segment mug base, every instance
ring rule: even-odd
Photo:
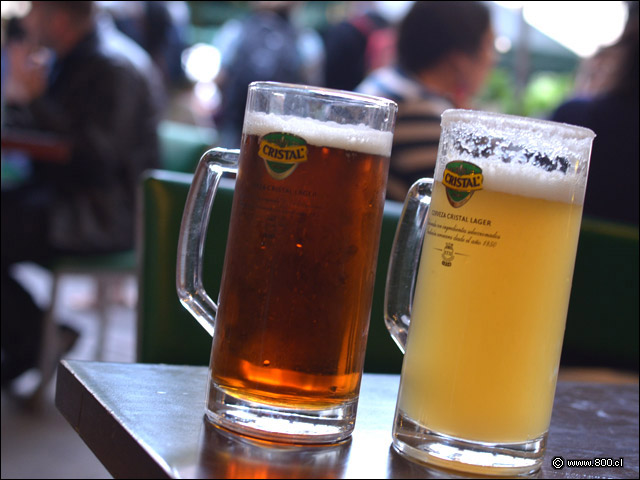
[[[420,425],[398,409],[394,423],[393,436],[393,447],[400,454],[418,462],[450,470],[461,471],[469,473],[507,477],[531,475],[539,470],[544,456],[547,434],[531,441],[514,443],[493,443],[464,440],[435,432]]]
[[[233,432],[267,441],[292,444],[324,444],[337,443],[346,439],[350,436],[355,425],[357,398],[329,408],[310,409],[261,404],[232,395],[219,386],[211,383],[207,400],[206,417],[210,422]]]

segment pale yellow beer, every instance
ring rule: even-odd
[[[532,473],[540,468],[545,452],[572,283],[593,134],[587,129],[546,121],[486,112],[448,110],[442,114],[442,130],[434,179],[420,179],[409,192],[392,251],[387,282],[385,321],[391,334],[405,354],[392,436],[395,450],[417,460],[467,472],[512,476]]]
[[[582,205],[567,203],[560,186],[558,192],[544,192],[550,199],[523,196],[485,189],[476,192],[463,208],[455,208],[449,203],[442,182],[436,182],[432,199],[421,258],[399,399],[399,410],[428,429],[457,438],[498,443],[520,442],[539,438],[547,431],[550,419],[569,298],[582,211]]]

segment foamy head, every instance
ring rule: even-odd
[[[462,110],[447,110],[442,117],[442,131],[435,177],[441,181],[447,163],[458,160],[467,161],[478,165],[483,171],[483,188],[512,194],[577,204],[583,204],[591,149],[595,134],[589,129],[553,122],[493,113]]]
[[[269,114],[261,112],[246,112],[244,123],[244,133],[248,135],[256,135],[260,137],[269,133],[278,132],[293,134],[304,139],[308,144],[323,147],[331,147],[368,154],[390,156],[393,137],[392,132],[379,131],[364,125],[347,125],[329,121],[325,122],[308,118],[286,115]]]

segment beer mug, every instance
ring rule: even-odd
[[[390,333],[405,355],[392,435],[394,449],[413,459],[451,469],[508,476],[535,472],[542,460],[550,421],[572,281],[593,134],[590,130],[558,123],[476,111],[448,110],[442,116],[442,129],[434,178],[418,180],[409,191],[392,249],[385,297],[385,321]]]
[[[289,443],[332,443],[349,437],[354,427],[370,315],[390,153],[397,105],[389,100],[328,89],[266,82],[249,85],[240,152],[215,148],[205,153],[198,164],[186,204],[179,239],[177,270],[177,290],[182,303],[213,337],[205,415],[212,423],[249,436]],[[202,281],[203,246],[211,207],[220,176],[225,172],[237,173],[221,286],[217,305],[205,292]]]

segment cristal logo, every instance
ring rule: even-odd
[[[455,208],[459,208],[468,202],[475,191],[483,189],[483,180],[482,169],[473,163],[461,161],[454,161],[447,164],[444,171],[442,184],[446,187],[447,197],[451,205]]]
[[[281,180],[290,176],[300,163],[307,161],[307,144],[305,140],[300,137],[291,134],[275,132],[263,136],[260,141],[258,155],[264,160],[267,171],[274,179]]]

